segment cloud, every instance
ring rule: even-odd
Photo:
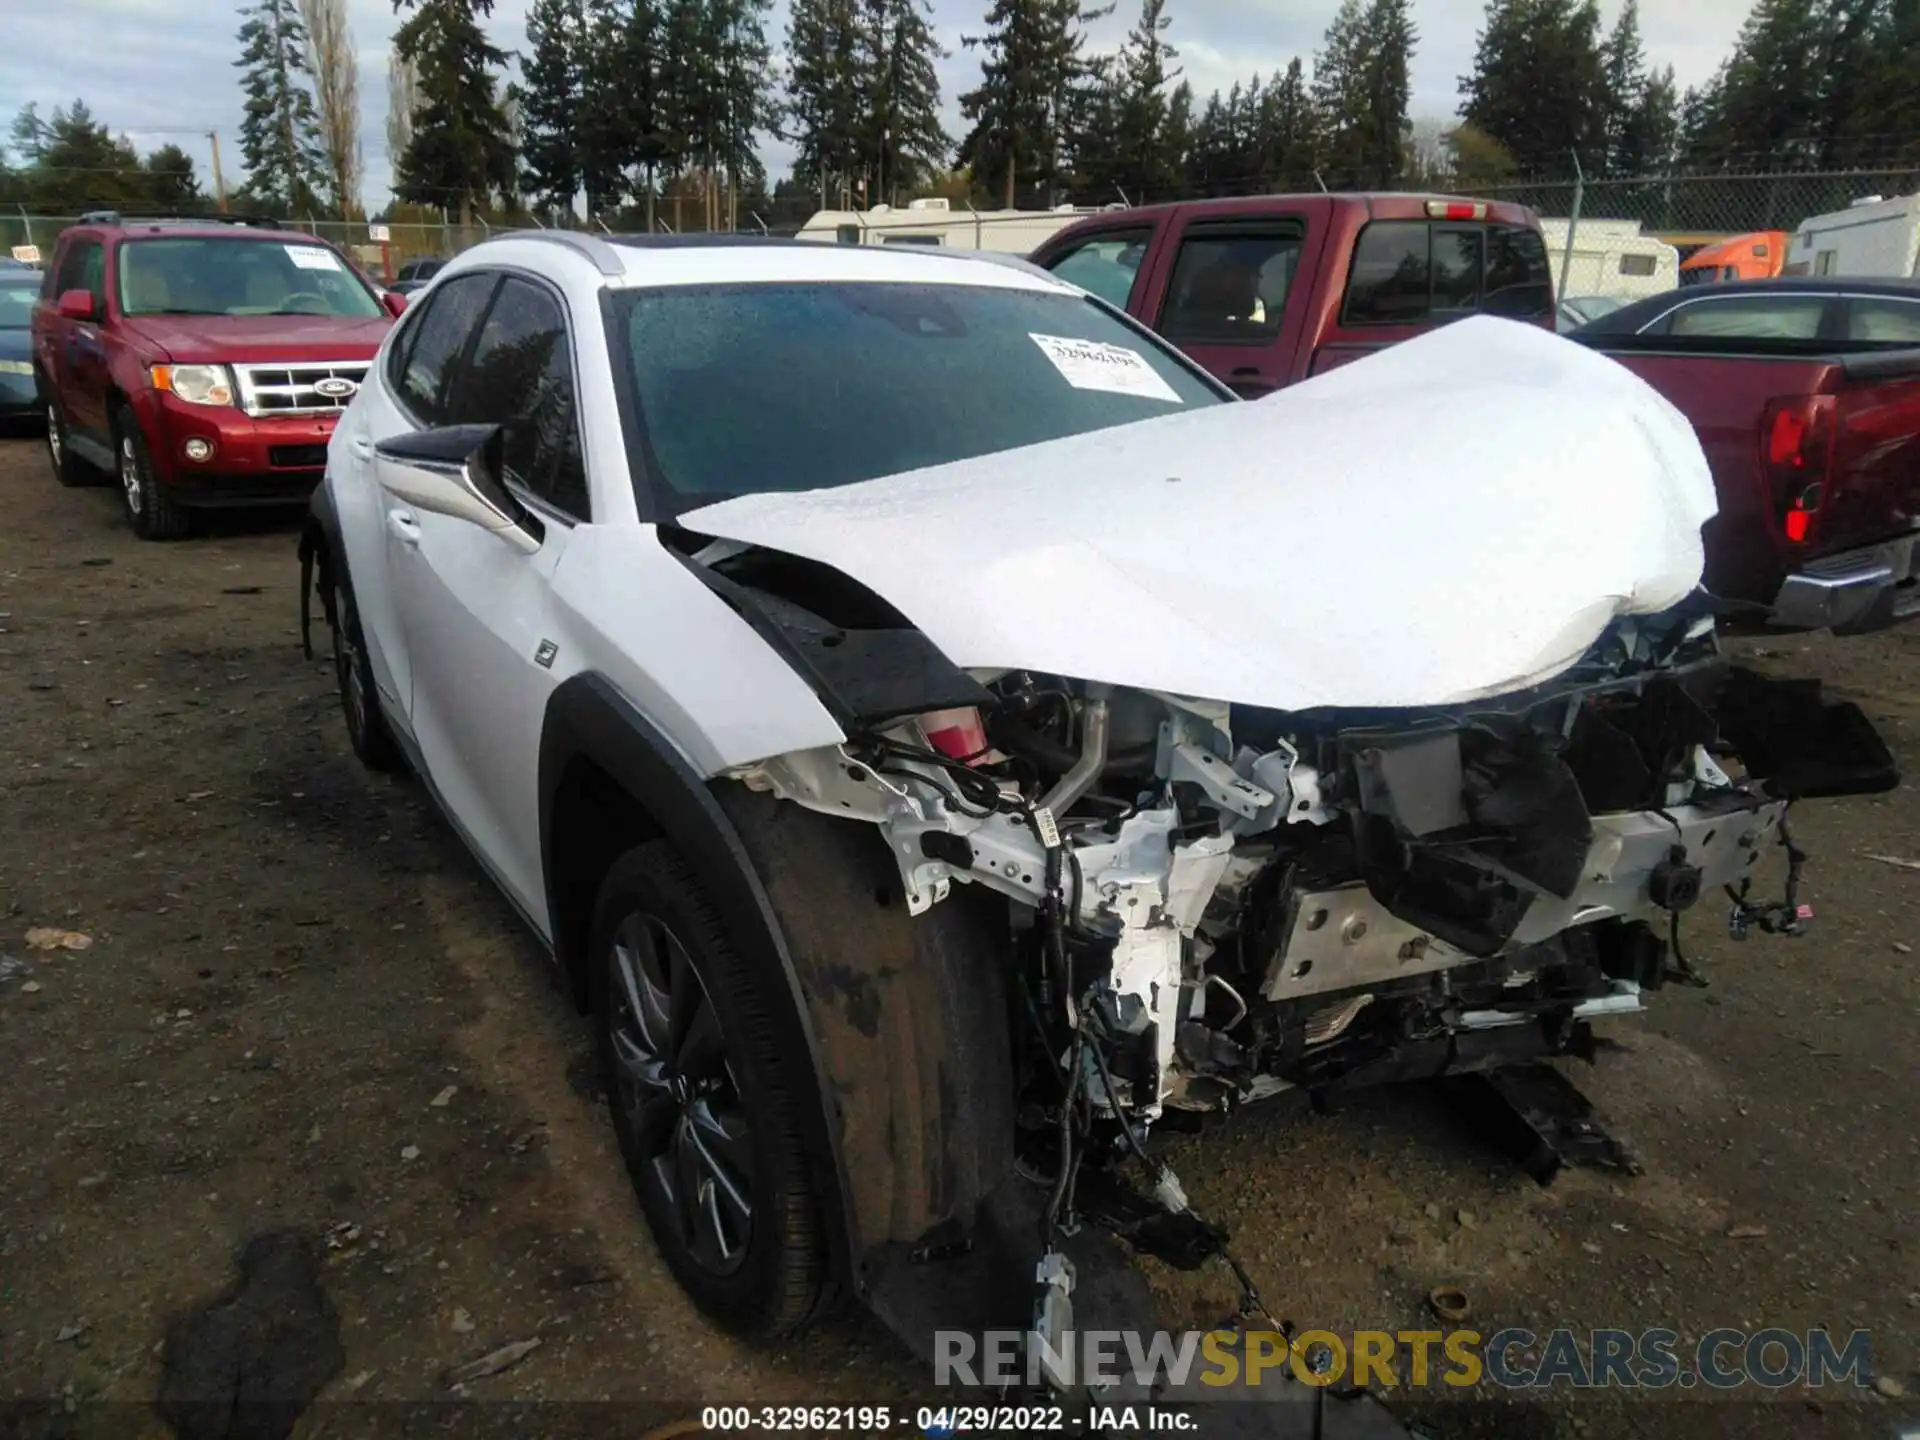
[[[44,111],[82,97],[102,122],[131,136],[142,150],[177,142],[201,165],[203,184],[211,190],[209,131],[218,131],[226,183],[237,186],[242,177],[238,145],[241,100],[236,69],[238,12],[188,0],[24,0],[9,7],[4,50],[0,48],[0,93],[11,107],[37,101]],[[1296,56],[1311,61],[1338,0],[1171,0],[1171,39],[1185,77],[1201,96],[1257,72],[1269,75]],[[1642,0],[1642,24],[1651,63],[1674,65],[1682,86],[1706,81],[1725,57],[1751,0]],[[1414,14],[1420,37],[1413,70],[1413,113],[1424,120],[1450,116],[1458,104],[1458,80],[1471,64],[1483,10],[1482,0],[1415,0]],[[393,171],[385,140],[388,45],[399,20],[387,0],[349,0],[350,24],[358,47],[366,195],[376,207],[387,197]],[[964,132],[957,96],[978,81],[978,57],[961,46],[962,35],[978,30],[988,0],[933,0],[937,32],[951,53],[941,64],[947,128],[956,141]],[[525,49],[525,0],[499,0],[489,27],[495,43],[512,52]],[[1119,46],[1136,12],[1123,0],[1115,14],[1095,24],[1091,41],[1102,50]],[[791,164],[792,148],[770,137],[761,149],[771,174],[783,175]],[[778,48],[786,30],[786,0],[778,0],[769,21],[769,37]],[[1604,0],[1609,25],[1620,0]]]

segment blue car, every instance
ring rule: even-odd
[[[31,360],[30,318],[41,288],[42,277],[36,270],[0,268],[0,424],[11,426],[21,420],[39,415],[39,403]]]

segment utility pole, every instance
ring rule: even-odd
[[[211,163],[216,192],[218,210],[223,214],[227,211],[227,199],[221,166],[218,135],[217,130],[211,130],[205,133],[211,147]]]

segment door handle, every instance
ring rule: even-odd
[[[1241,366],[1233,369],[1230,374],[1236,378],[1258,378],[1261,373],[1260,368],[1256,366]]]
[[[374,446],[370,440],[362,436],[352,436],[349,441],[349,447],[353,455],[361,459],[371,459],[374,452]]]
[[[387,524],[390,531],[400,542],[411,547],[417,547],[421,539],[421,534],[417,520],[411,512],[400,509],[388,511]]]

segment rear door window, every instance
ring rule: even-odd
[[[1515,319],[1531,319],[1552,313],[1554,305],[1550,266],[1542,237],[1530,228],[1499,225],[1447,225],[1416,221],[1378,221],[1365,227],[1356,244],[1342,316],[1344,326],[1417,325],[1434,318],[1482,312]]]
[[[1280,335],[1287,301],[1304,242],[1305,227],[1295,221],[1192,224],[1183,233],[1157,327],[1168,339],[1183,343],[1216,344],[1267,344]]]
[[[1920,302],[1887,297],[1856,297],[1850,301],[1846,330],[1846,339],[1862,343],[1906,345],[1920,345]]]
[[[1093,294],[1118,308],[1126,308],[1141,271],[1152,233],[1148,228],[1097,234],[1061,254],[1046,267],[1061,279]]]
[[[1661,328],[1658,322],[1645,333],[1664,333],[1675,337],[1807,340],[1818,339],[1828,302],[1824,296],[1775,294],[1714,298],[1692,302],[1671,313]]]
[[[1430,226],[1421,222],[1377,222],[1367,226],[1356,243],[1342,321],[1349,325],[1400,325],[1421,323],[1429,314],[1431,285]]]
[[[497,280],[493,274],[463,275],[435,289],[395,353],[396,365],[389,376],[399,399],[420,423],[430,426],[444,423],[447,379],[478,325]]]

